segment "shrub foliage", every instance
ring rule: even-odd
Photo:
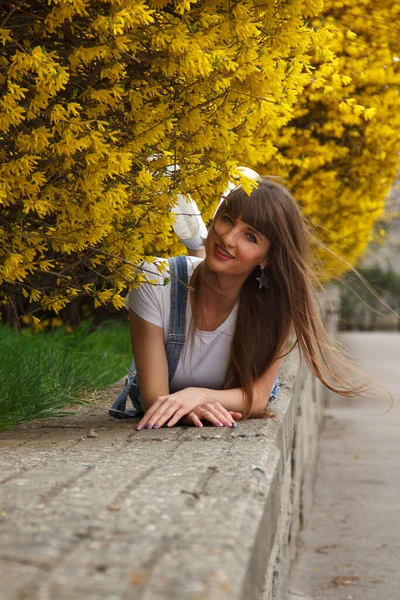
[[[332,35],[323,51],[313,57],[312,74],[295,109],[294,117],[274,141],[278,151],[268,166],[273,172],[287,176],[296,190],[296,197],[314,226],[319,237],[329,249],[319,251],[323,266],[325,278],[339,275],[347,270],[346,263],[339,260],[330,250],[352,265],[362,255],[373,234],[373,226],[384,210],[386,197],[398,171],[400,143],[400,3],[395,0],[363,0],[359,2],[326,0],[323,14],[317,18]]]
[[[179,246],[171,231],[172,216],[169,212],[177,193],[190,194],[208,219],[229,178],[236,177],[236,165],[243,163],[268,173],[284,174],[295,187],[298,199],[327,244],[352,262],[365,246],[395,170],[395,151],[399,146],[399,101],[398,40],[389,27],[400,20],[396,0],[363,0],[355,7],[352,1],[327,2],[323,14],[323,0],[277,0],[273,2],[226,0],[197,1],[137,0],[34,0],[2,4],[0,11],[0,84],[2,91],[0,102],[0,282],[5,303],[10,300],[18,313],[50,309],[57,313],[79,296],[90,297],[95,306],[108,303],[119,309],[125,287],[142,279],[133,269],[145,256],[179,252]],[[325,254],[323,260],[338,272],[341,268]],[[180,170],[168,175],[166,166],[178,163]]]

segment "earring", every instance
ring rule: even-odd
[[[259,283],[259,289],[264,288],[268,289],[269,285],[269,278],[265,270],[266,266],[267,265],[263,265],[259,268],[261,268],[261,277],[256,278]]]

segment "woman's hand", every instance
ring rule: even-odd
[[[231,426],[234,420],[228,411],[218,403],[210,402],[207,394],[207,390],[202,388],[187,388],[178,392],[164,396],[159,396],[146,413],[139,423],[137,429],[140,430],[144,428],[158,428],[165,424],[169,427],[173,426],[183,417],[192,413],[194,418],[198,417],[196,423],[202,418],[209,420],[215,424]],[[203,406],[203,409],[193,413],[196,408]]]
[[[199,406],[189,413],[185,419],[185,424],[192,425],[199,427],[203,427],[202,420],[205,420],[217,427],[223,426],[236,427],[236,420],[240,420],[242,417],[242,413],[236,412],[228,412],[219,402],[211,404],[207,403]]]
[[[169,395],[159,396],[155,402],[151,405],[139,423],[137,429],[147,428],[147,429],[160,427],[166,423],[170,427],[174,425],[178,420],[188,414],[198,406],[207,402],[207,398],[206,389],[191,387]]]

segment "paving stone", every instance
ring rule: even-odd
[[[43,570],[39,567],[28,564],[18,563],[19,562],[14,563],[0,560],[1,584],[1,588],[0,597],[9,600],[24,600],[20,595],[21,588],[29,588],[31,582],[38,578],[43,574]]]

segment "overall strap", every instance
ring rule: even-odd
[[[186,312],[188,297],[188,273],[186,256],[180,256],[169,259],[171,282],[171,300],[170,323],[169,334],[166,348],[168,365],[169,381],[170,385],[177,367],[182,349],[185,343],[185,328]]]
[[[175,373],[183,346],[185,342],[185,322],[188,293],[188,274],[186,256],[169,258],[169,262],[171,281],[171,310],[169,334],[166,347],[169,378],[169,385]],[[140,404],[140,395],[136,367],[133,359],[125,382],[125,386],[114,402],[109,412],[110,416],[117,418],[133,418],[143,413]],[[126,409],[126,403],[129,395],[133,405],[133,409]]]

